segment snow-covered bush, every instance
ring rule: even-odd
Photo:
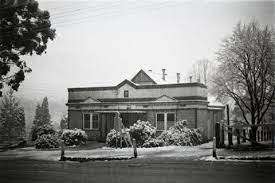
[[[158,138],[161,139],[163,139],[166,145],[188,146],[193,146],[198,145],[203,143],[202,135],[198,129],[191,129],[186,126],[186,122],[184,121],[181,121],[177,122],[171,127],[167,131],[163,132],[162,133]]]
[[[64,140],[65,145],[70,146],[74,145],[78,145],[85,144],[88,139],[87,134],[85,133],[86,132],[80,129],[76,129],[76,128],[72,130],[67,129],[65,130],[64,130],[61,136],[61,139]]]
[[[139,120],[131,126],[130,127],[129,134],[130,132],[131,139],[136,139],[137,146],[140,147],[145,143],[145,141],[155,137],[156,131],[156,129],[150,122],[146,121],[141,121]]]
[[[40,136],[47,134],[53,134],[53,136],[56,132],[53,126],[49,124],[44,124],[46,125],[38,126],[37,126],[33,128],[31,133],[32,139],[32,141],[34,141]]]
[[[163,139],[154,138],[147,140],[146,140],[144,144],[141,146],[146,148],[155,147],[161,147],[165,145],[165,143]]]
[[[55,148],[59,147],[60,143],[60,140],[57,135],[53,134],[44,134],[40,136],[38,136],[38,137],[35,141],[35,148],[38,149],[46,149]]]
[[[131,139],[127,138],[128,136],[129,138],[129,129],[125,128],[127,129],[122,129],[122,132],[121,133],[117,131],[114,129],[113,129],[107,134],[106,141],[106,145],[109,147],[126,147],[131,145],[129,144],[131,144],[129,140]]]

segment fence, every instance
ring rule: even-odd
[[[235,125],[228,125],[223,121],[222,121],[215,124],[215,128],[216,146],[217,148],[224,147],[225,147],[225,141],[227,137],[227,145],[232,147],[233,143],[233,139],[235,139],[238,146],[242,143],[246,143],[250,138],[251,140],[251,126],[247,125]],[[274,124],[259,124],[256,133],[256,141],[260,143],[261,142],[268,141],[272,140],[273,133],[272,131],[272,127],[274,130]]]

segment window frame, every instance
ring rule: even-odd
[[[83,114],[83,122],[82,120],[83,124],[83,129],[86,130],[99,130],[99,113],[91,113],[88,112],[84,113]],[[85,128],[85,115],[87,115],[88,114],[90,116],[89,125],[90,123],[90,128]],[[98,120],[98,127],[96,128],[92,127],[94,126],[93,123],[93,116],[96,115],[97,115],[98,119],[97,122]]]
[[[159,131],[166,131],[166,127],[165,120],[166,116],[165,118],[165,113],[163,112],[157,112],[156,115],[156,123],[155,127],[156,125],[156,130]],[[163,130],[159,130],[158,127],[158,116],[157,118],[158,114],[163,114],[164,116],[164,120],[163,121],[164,125],[164,129]]]
[[[167,119],[168,114],[173,114],[174,116],[174,121],[173,121],[175,124],[176,120],[176,113],[174,112],[157,112],[156,115],[156,121],[155,119],[156,122],[156,126],[155,124],[157,131],[167,131],[167,127],[168,117]],[[164,114],[164,122],[163,120],[164,124],[164,130],[159,130],[157,129],[157,125],[158,121],[157,120],[157,115],[159,114]],[[173,122],[171,121],[170,121],[168,122]]]
[[[125,98],[129,98],[129,90],[124,90],[123,94],[125,95],[123,95],[124,97]],[[126,96],[126,94],[127,94],[127,95]]]

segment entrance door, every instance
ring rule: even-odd
[[[113,113],[102,113],[101,118],[101,140],[103,141],[107,140],[106,139],[107,134],[111,131],[110,130],[114,128],[114,120],[115,114]]]

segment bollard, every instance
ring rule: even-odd
[[[216,148],[216,137],[213,137],[213,157],[217,159]]]
[[[137,148],[136,141],[137,140],[133,139],[133,147],[134,153],[134,157],[137,158]]]
[[[61,140],[61,156],[60,160],[63,161],[65,160],[65,146],[64,148],[65,144],[64,146],[64,140]]]

